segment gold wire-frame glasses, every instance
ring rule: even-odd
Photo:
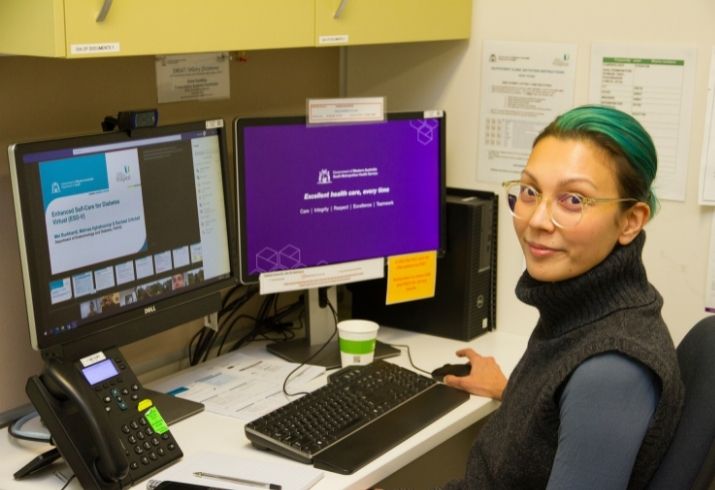
[[[600,198],[584,196],[578,193],[570,192],[564,192],[551,199],[547,199],[547,208],[550,218],[554,225],[560,228],[571,228],[579,224],[583,216],[585,208],[602,203],[629,202],[639,202],[634,198]],[[518,180],[502,182],[509,211],[516,219],[529,220],[543,199],[543,194],[533,187]]]

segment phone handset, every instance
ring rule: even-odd
[[[93,441],[97,452],[94,464],[99,477],[108,482],[116,482],[126,478],[129,470],[129,463],[126,455],[126,451],[116,433],[116,428],[111,425],[109,417],[96,402],[96,395],[83,385],[87,384],[79,376],[79,372],[72,366],[51,359],[47,364],[44,373],[48,390],[57,397],[67,397],[72,401],[80,412]]]

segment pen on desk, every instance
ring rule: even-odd
[[[273,490],[281,490],[281,485],[270,483],[262,482],[235,477],[215,474],[203,472],[194,472],[193,475],[200,478],[207,478],[226,481],[247,485],[259,488],[263,488]]]

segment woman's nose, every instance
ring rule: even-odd
[[[537,204],[529,221],[529,225],[536,228],[552,229],[555,226],[552,220],[550,212],[550,201],[543,199]]]

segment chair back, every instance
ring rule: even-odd
[[[683,411],[678,427],[666,455],[649,485],[649,490],[698,490],[711,488],[715,473],[715,316],[709,316],[699,321],[686,335],[676,349],[682,378],[685,388],[685,397]]]

